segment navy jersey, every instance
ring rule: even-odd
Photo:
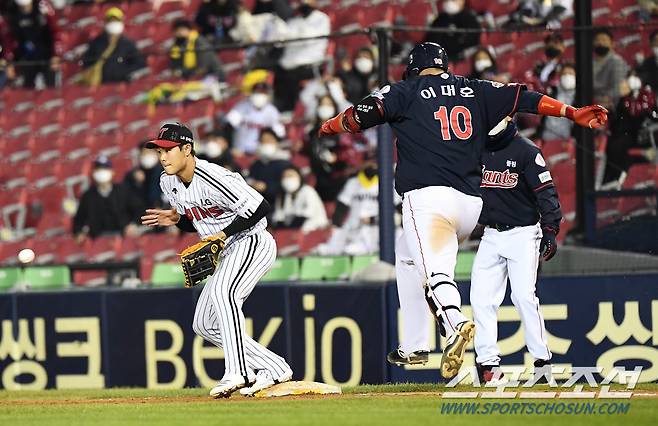
[[[519,104],[519,96],[525,86],[513,84],[508,85],[482,80],[473,80],[447,73],[436,75],[426,75],[385,86],[371,95],[381,100],[384,120],[390,123],[398,140],[397,144],[398,162],[396,172],[396,189],[399,194],[428,186],[448,186],[470,195],[479,195],[480,172],[479,167],[480,155],[489,131],[505,117],[515,113]],[[362,113],[371,106],[358,104],[355,111]]]
[[[552,177],[539,148],[526,138],[513,131],[505,140],[501,140],[496,146],[490,146],[483,151],[481,159],[482,175],[481,187],[483,206],[480,223],[487,225],[501,225],[526,226],[535,224],[541,219],[542,225],[558,229],[561,218],[560,208]]]

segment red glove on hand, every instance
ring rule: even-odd
[[[343,113],[341,113],[336,116],[324,122],[318,132],[319,137],[335,135],[343,132],[341,124]]]
[[[576,108],[568,107],[565,116],[581,126],[593,129],[604,126],[607,122],[608,118],[607,116],[608,110],[604,107],[600,105],[591,105],[580,108]]]

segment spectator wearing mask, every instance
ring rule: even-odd
[[[658,91],[658,29],[651,34],[650,38],[652,54],[644,60],[638,70],[638,75],[645,84],[649,85],[654,93]]]
[[[231,153],[229,140],[225,132],[221,130],[216,130],[206,135],[205,140],[198,148],[198,158],[202,159],[221,166],[235,172],[240,172],[239,166],[235,162]]]
[[[269,86],[265,82],[254,84],[250,96],[237,104],[226,114],[226,121],[234,128],[233,137],[233,149],[240,153],[253,154],[258,146],[259,136],[262,129],[267,128],[271,128],[280,139],[285,135],[285,129],[283,125],[280,121],[280,114],[278,109],[271,103]]]
[[[614,51],[612,33],[606,29],[600,29],[594,34],[593,45],[594,56],[593,71],[594,101],[605,106],[610,110],[613,110],[619,101],[621,85],[629,71],[629,66],[621,56]]]
[[[431,24],[431,28],[450,29],[480,29],[480,25],[477,19],[475,12],[465,6],[465,0],[444,0],[442,3],[442,11]],[[425,37],[426,41],[438,43],[445,49],[449,57],[457,61],[462,60],[466,49],[478,46],[480,43],[480,32],[463,33],[452,32],[448,33],[428,32]]]
[[[260,132],[258,148],[256,152],[257,156],[257,160],[250,166],[248,183],[261,194],[272,205],[276,197],[281,191],[280,183],[283,170],[292,166],[289,160],[289,153],[281,149],[279,137],[271,128],[265,128]]]
[[[575,66],[570,63],[565,63],[559,72],[558,84],[552,88],[547,94],[562,102],[569,105],[573,104],[575,98],[576,76]],[[542,123],[540,134],[541,139],[545,141],[560,140],[566,140],[570,138],[573,126],[573,122],[555,117],[544,117]]]
[[[510,26],[546,26],[551,29],[561,28],[560,20],[565,18],[573,14],[573,0],[521,0],[517,9],[510,17]]]
[[[318,131],[323,122],[335,116],[339,109],[331,96],[326,95],[319,98],[314,123],[309,133],[310,168],[316,177],[316,189],[323,201],[334,201],[345,181],[349,172],[345,157],[357,157],[350,140],[346,140],[339,135],[325,136],[319,136]]]
[[[362,168],[357,175],[348,179],[338,196],[335,210],[332,219],[332,233],[330,239],[324,244],[318,247],[318,253],[322,255],[338,255],[342,254],[355,255],[373,254],[379,251],[379,230],[378,226],[379,204],[378,192],[379,193],[377,161],[374,155],[366,158]],[[400,205],[400,197],[394,194],[395,203]]]
[[[376,78],[375,59],[372,50],[368,47],[362,47],[356,52],[351,69],[347,71],[342,70],[338,71],[337,76],[343,81],[343,85],[347,100],[352,104],[356,104],[371,92],[371,82]]]
[[[92,175],[94,184],[81,197],[77,211],[73,219],[73,233],[78,243],[83,243],[88,237],[93,239],[105,234],[121,234],[132,237],[138,235],[138,228],[139,218],[144,209],[143,205],[132,196],[131,192],[121,185],[114,185],[113,180],[114,174],[110,160],[106,157],[102,156],[95,160]]]
[[[346,98],[342,80],[325,70],[322,76],[314,79],[307,82],[300,94],[300,100],[304,107],[304,115],[307,122],[314,122],[317,115],[318,100],[327,96],[337,105],[337,111],[342,111],[348,108],[350,104]]]
[[[630,165],[649,161],[655,159],[655,153],[653,149],[645,150],[642,155],[630,155],[629,149],[640,147],[640,133],[648,120],[656,120],[658,116],[655,94],[649,86],[643,84],[637,73],[632,72],[621,86],[623,95],[616,108],[616,117],[611,122],[611,135],[606,147],[606,164],[602,189],[620,189]]]
[[[281,185],[282,191],[277,197],[274,204],[274,208],[272,216],[272,226],[276,229],[299,229],[303,233],[308,233],[315,230],[326,228],[329,223],[323,203],[314,188],[303,183],[302,177],[300,172],[295,166],[291,166],[284,169],[281,179]]]
[[[112,7],[105,14],[105,30],[90,42],[86,51],[83,55],[82,60],[84,70],[83,75],[83,82],[91,86],[96,86],[103,83],[112,83],[130,81],[134,72],[146,66],[144,58],[137,48],[135,42],[123,35],[124,27],[124,14],[118,7]]]
[[[217,43],[228,42],[232,41],[229,32],[235,25],[237,21],[236,17],[238,12],[239,0],[204,0],[200,6],[195,18],[195,22],[201,34],[211,40]]]
[[[558,78],[561,65],[564,61],[563,55],[565,50],[565,47],[562,35],[555,33],[547,35],[544,41],[545,46],[544,49],[545,59],[537,64],[535,68],[535,74],[543,87],[554,86],[558,84],[557,78]]]
[[[293,110],[299,95],[301,81],[313,78],[315,74],[317,66],[326,60],[326,52],[329,40],[325,38],[316,38],[311,40],[286,43],[275,71],[274,92],[274,97],[277,108],[281,111],[287,112]],[[330,17],[322,11],[316,9],[316,0],[301,0],[296,11],[296,16],[290,19],[287,23],[285,34],[285,39],[292,39],[323,36],[330,34]]]
[[[21,77],[25,88],[37,88],[37,77],[41,76],[43,86],[51,87],[56,85],[56,76],[61,67],[60,53],[61,55],[60,35],[54,10],[50,2],[43,0],[11,0],[13,4],[9,8],[6,21],[0,23],[6,27],[2,39],[2,56],[6,59],[7,63],[16,62],[16,66],[5,75],[10,76],[15,69],[16,77]],[[20,64],[21,61],[32,62],[31,64]]]
[[[475,53],[472,58],[472,72],[468,77],[472,79],[481,79],[495,81],[502,83],[509,83],[509,78],[506,74],[498,72],[496,61],[490,49],[481,47]]]
[[[161,208],[167,206],[162,197],[162,192],[159,183],[160,175],[163,170],[157,154],[154,150],[144,148],[144,142],[140,142],[138,146],[139,152],[138,160],[139,164],[125,175],[123,181],[124,186],[134,199],[138,200],[145,206],[152,208]]]
[[[219,58],[208,41],[193,28],[191,23],[185,19],[178,19],[173,23],[174,39],[174,43],[170,50],[171,67],[175,76],[181,76],[186,79],[201,79],[207,76],[212,76],[219,80],[224,80],[224,76]]]

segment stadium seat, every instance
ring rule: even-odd
[[[349,278],[351,270],[351,264],[349,256],[332,256],[328,257],[314,256],[307,256],[302,259],[300,276],[300,280],[306,281],[329,280],[344,280]]]
[[[6,291],[10,289],[18,283],[21,279],[21,269],[17,267],[9,267],[7,268],[0,268],[0,293]]]
[[[25,268],[23,278],[32,290],[48,290],[63,289],[69,287],[71,283],[70,271],[67,266],[36,266]]]
[[[266,275],[260,280],[265,282],[274,281],[294,281],[299,279],[300,272],[299,259],[295,257],[281,257],[276,259],[273,265]]]
[[[351,273],[354,274],[359,272],[371,265],[379,261],[379,255],[361,255],[359,256],[354,256],[352,259],[352,268]]]
[[[459,252],[457,257],[457,261],[455,271],[455,281],[461,281],[470,280],[471,275],[472,267],[475,257],[475,252]]]
[[[154,287],[160,287],[181,286],[184,282],[184,275],[180,263],[156,263],[151,276],[151,282]]]

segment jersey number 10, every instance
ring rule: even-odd
[[[470,138],[473,132],[472,123],[472,118],[470,110],[463,106],[456,106],[452,108],[448,116],[447,106],[441,106],[438,111],[434,111],[434,119],[440,121],[442,138],[445,142],[453,139],[450,133],[451,129],[455,136],[458,140],[466,140]],[[460,117],[463,121],[463,128],[460,121]]]

